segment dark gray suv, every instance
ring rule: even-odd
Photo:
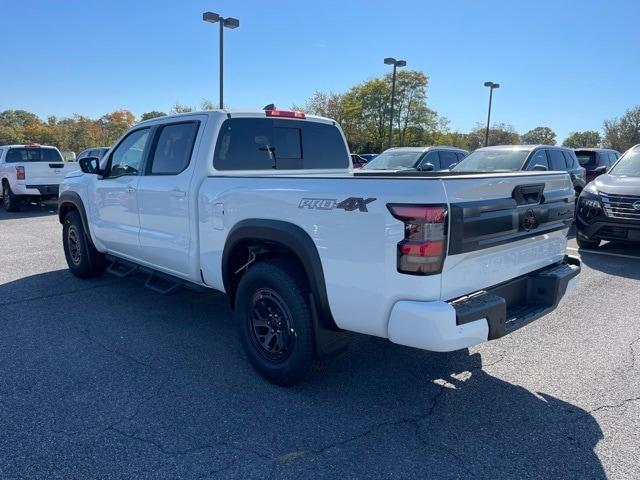
[[[577,242],[580,247],[587,248],[596,248],[602,240],[640,242],[640,144],[628,150],[610,169],[608,173],[599,176],[586,186],[579,199],[576,219],[577,235]]]

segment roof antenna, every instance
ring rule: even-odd
[[[267,111],[268,110],[276,110],[276,108],[274,104],[272,103],[270,104],[269,104],[264,107],[263,106],[263,110]]]

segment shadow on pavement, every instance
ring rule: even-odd
[[[578,249],[583,264],[595,270],[598,270],[608,274],[625,277],[636,280],[640,280],[640,246],[637,244],[612,242],[608,242],[593,250]],[[616,256],[618,255],[624,255],[624,257]]]
[[[22,204],[21,209],[17,212],[8,212],[4,209],[4,205],[0,198],[0,221],[5,220],[12,220],[26,218],[31,218],[43,216],[48,216],[56,214],[58,209],[57,202],[33,203],[28,203]]]
[[[139,282],[108,277],[82,282],[61,269],[0,285],[3,332],[0,341],[0,425],[0,471],[5,478],[24,475],[34,478],[68,477],[243,478],[423,478],[606,478],[594,448],[603,435],[596,421],[586,410],[543,393],[534,393],[489,374],[483,368],[503,361],[499,354],[485,359],[466,350],[443,355],[397,346],[383,339],[355,336],[350,350],[324,371],[311,374],[306,382],[292,389],[276,388],[257,375],[245,360],[236,339],[234,323],[224,296],[183,293],[164,298],[144,289]]]

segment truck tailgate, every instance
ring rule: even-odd
[[[495,285],[562,260],[565,254],[567,232],[574,218],[574,191],[569,176],[563,173],[535,174],[521,173],[516,175],[485,177],[483,181],[462,176],[443,179],[449,207],[449,236],[447,257],[443,266],[441,296],[447,300]]]
[[[33,161],[23,163],[25,170],[25,183],[28,185],[57,185],[61,183],[65,175],[73,171],[79,170],[79,166],[77,162],[62,162]]]

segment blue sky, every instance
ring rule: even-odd
[[[209,10],[241,19],[240,29],[225,32],[225,102],[232,107],[260,108],[272,102],[281,107],[304,103],[315,90],[343,92],[356,83],[389,71],[382,61],[385,56],[407,59],[408,68],[424,70],[430,77],[428,105],[450,120],[451,129],[467,131],[486,119],[487,92],[482,83],[488,79],[502,84],[494,97],[493,120],[511,124],[521,133],[541,124],[552,127],[561,140],[572,130],[601,129],[603,120],[622,115],[627,108],[640,104],[640,0],[578,1],[461,1],[289,0],[210,0],[100,1],[89,0],[1,0],[0,13],[3,40],[0,44],[0,109],[20,108],[46,115],[68,116],[75,113],[96,117],[122,107],[139,114],[154,109],[168,111],[175,102],[194,105],[204,98],[218,101],[218,27],[201,21],[202,11]]]

